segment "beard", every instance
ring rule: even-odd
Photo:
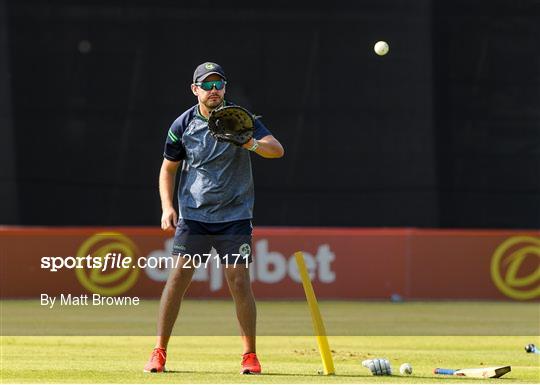
[[[210,110],[212,110],[216,108],[222,104],[223,100],[223,98],[217,97],[219,98],[215,98],[211,99],[209,98],[204,102],[202,103]]]

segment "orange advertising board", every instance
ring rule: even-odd
[[[255,228],[252,248],[254,263],[250,266],[254,293],[258,299],[304,298],[294,256],[295,251],[302,251],[318,298],[323,299],[454,299],[517,300],[540,301],[540,231],[380,229],[350,228],[260,228]],[[138,296],[142,298],[160,297],[169,269],[158,263],[171,255],[172,235],[153,228],[33,228],[4,227],[0,229],[0,298],[39,298],[40,294],[57,295],[68,292],[74,295],[96,293],[105,296]],[[230,297],[221,264],[209,258],[209,263],[197,269],[187,296],[213,298]],[[86,265],[88,258],[103,258],[107,254],[111,256],[107,270]],[[120,266],[120,256],[133,256],[130,265]]]

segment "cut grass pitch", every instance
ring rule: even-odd
[[[540,307],[539,303],[450,301],[415,302],[319,301],[320,308],[328,334],[345,336],[398,335],[473,335],[539,335]],[[57,304],[52,308],[40,305],[39,300],[0,300],[2,335],[60,335],[91,336],[115,335],[146,336],[154,334],[159,304],[157,300],[143,299],[139,306],[61,306]],[[182,305],[181,316],[174,331],[176,335],[237,336],[238,330],[233,302],[229,300],[185,300]],[[293,301],[258,301],[258,336],[305,336],[314,333],[309,310],[306,300]]]
[[[540,346],[539,317],[539,303],[497,302],[408,302],[395,304],[386,302],[321,301],[321,312],[325,322],[336,370],[336,376],[321,376],[317,374],[322,366],[306,302],[258,301],[258,353],[263,369],[262,376],[243,376],[239,374],[241,346],[232,301],[185,301],[168,350],[167,374],[149,374],[141,372],[154,344],[158,301],[144,300],[140,307],[59,307],[52,309],[40,306],[38,300],[22,301],[0,301],[1,319],[1,383],[280,383],[441,383],[540,383],[540,355],[525,353],[524,346],[530,342]],[[457,368],[511,365],[513,370],[500,379],[482,380],[433,375],[434,367]],[[374,377],[360,364],[365,358],[389,358],[396,375],[389,377]],[[407,361],[414,367],[412,376],[399,376],[399,365]]]
[[[490,337],[382,336],[330,336],[329,340],[333,353],[336,370],[336,376],[321,376],[316,373],[322,367],[314,336],[300,336],[260,337],[258,343],[258,353],[265,373],[260,376],[243,376],[239,374],[240,364],[240,341],[238,337],[228,337],[179,336],[173,338],[169,347],[167,367],[170,372],[161,374],[142,373],[142,369],[154,344],[154,337],[100,337],[96,336],[80,337],[74,336],[64,337],[44,336],[20,337],[2,337],[2,383],[263,383],[442,383],[540,383],[539,355],[526,354],[522,346],[531,342],[540,345],[540,337]],[[455,368],[503,365],[512,365],[512,371],[499,379],[479,380],[433,375],[432,370],[436,367]],[[385,356],[390,360],[395,374],[403,361],[411,363],[414,370],[411,376],[374,377],[360,364],[363,359]]]

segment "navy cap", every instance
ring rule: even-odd
[[[193,77],[193,83],[199,82],[203,80],[208,76],[212,74],[217,74],[226,80],[225,72],[222,67],[218,64],[210,62],[206,62],[201,64],[195,69]]]

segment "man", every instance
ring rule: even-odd
[[[241,147],[230,143],[216,141],[208,129],[208,118],[213,110],[229,104],[224,98],[227,80],[223,67],[215,63],[207,62],[198,66],[194,72],[191,90],[198,100],[198,104],[190,108],[174,121],[168,132],[159,179],[159,188],[162,207],[161,228],[165,230],[176,228],[173,250],[173,256],[180,256],[186,261],[171,271],[161,297],[156,344],[149,361],[144,368],[145,372],[165,372],[166,350],[180,308],[181,302],[194,274],[193,261],[188,258],[197,254],[205,261],[212,246],[216,249],[234,301],[243,345],[242,374],[258,374],[262,370],[256,354],[256,307],[250,283],[248,264],[251,260],[251,241],[254,192],[250,156],[249,152],[253,152],[265,158],[278,158],[283,156],[284,149],[258,118],[255,122],[254,137]],[[173,205],[173,196],[176,172],[182,164],[178,192],[179,220]]]

